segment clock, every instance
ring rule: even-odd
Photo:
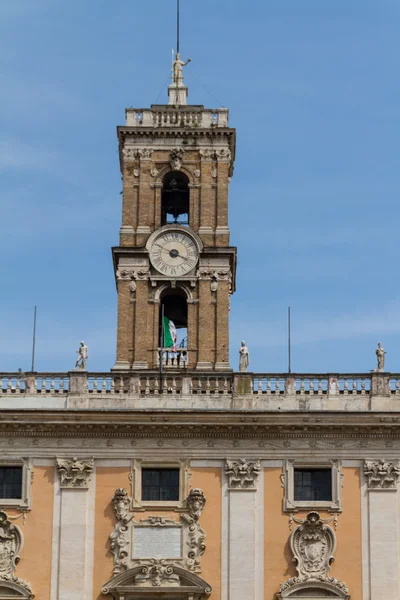
[[[187,274],[196,266],[199,256],[199,252],[197,244],[191,235],[181,229],[169,229],[159,233],[152,241],[149,250],[149,255],[151,263],[159,272],[169,277],[179,277]]]

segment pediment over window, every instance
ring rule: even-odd
[[[35,597],[26,586],[20,585],[17,581],[13,581],[0,581],[0,600],[8,600],[27,599],[31,600]]]
[[[147,564],[143,564],[132,568],[112,577],[102,588],[102,594],[111,594],[114,600],[140,600],[144,597],[148,598],[151,590],[151,597],[167,600],[206,600],[211,593],[212,589],[210,585],[197,575],[179,566],[166,563],[162,560],[152,560]]]
[[[326,582],[303,582],[299,583],[295,583],[281,592],[278,596],[278,600],[315,600],[338,599],[347,600],[350,598],[347,592],[343,589],[338,589],[337,584]]]

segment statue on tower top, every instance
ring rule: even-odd
[[[191,61],[190,57],[186,62],[183,62],[180,58],[180,53],[178,52],[177,51],[175,60],[174,60],[172,68],[173,72],[172,78],[174,82],[174,84],[179,85],[181,85],[183,80],[183,67],[187,65]]]

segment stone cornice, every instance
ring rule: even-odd
[[[339,438],[385,438],[400,439],[400,413],[336,413],[318,412],[302,415],[297,412],[272,414],[242,411],[203,411],[178,412],[174,411],[124,411],[120,410],[88,411],[83,410],[69,411],[60,411],[26,410],[22,411],[4,410],[0,418],[0,436],[60,437],[119,438],[135,437],[180,438],[191,438],[195,436],[199,438],[248,439],[286,438],[296,439],[303,438],[320,438],[332,436]]]

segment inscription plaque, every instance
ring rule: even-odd
[[[133,527],[133,558],[181,558],[182,554],[182,546],[181,535],[182,529],[179,527]]]

